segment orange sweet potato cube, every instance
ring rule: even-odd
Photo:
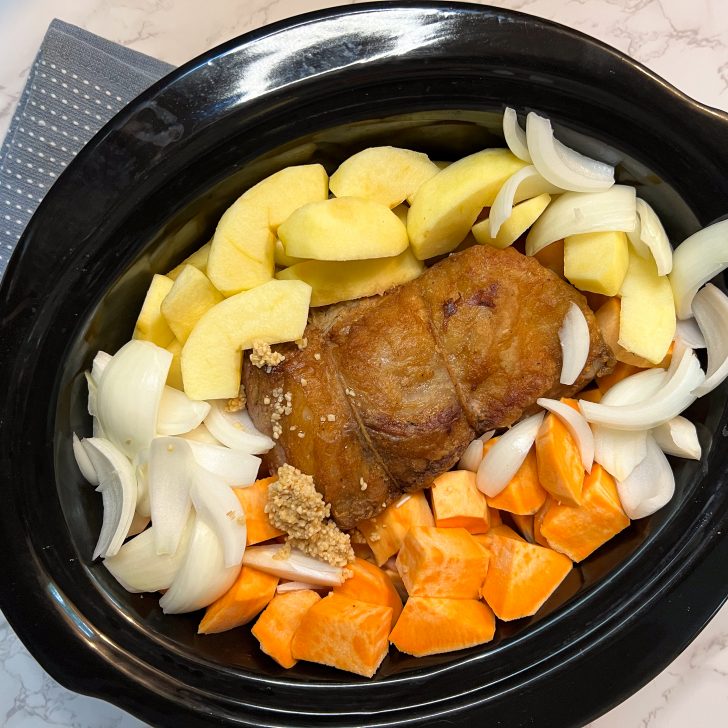
[[[397,558],[396,565],[410,596],[424,596],[466,599],[476,599],[488,568],[489,554],[483,550],[473,535],[461,528],[413,527],[408,533]]]
[[[246,520],[247,536],[246,541],[247,545],[253,545],[283,535],[283,532],[275,528],[270,522],[268,516],[265,512],[265,505],[267,501],[269,484],[276,481],[276,476],[258,480],[250,486],[233,488],[241,504]]]
[[[551,549],[529,543],[506,536],[488,533],[483,538],[492,556],[481,594],[498,618],[508,621],[534,615],[568,574],[572,567],[572,562],[568,557]]]
[[[285,593],[276,594],[262,613],[251,630],[252,635],[258,639],[262,651],[270,656],[284,668],[292,668],[298,661],[292,657],[291,644],[293,636],[307,611],[322,598],[313,590],[302,589]]]
[[[332,593],[315,604],[307,611],[293,637],[291,648],[293,658],[319,663],[372,678],[388,651],[388,637],[392,620],[392,607],[376,605],[352,599],[345,595]]]
[[[596,403],[600,403],[603,395],[602,391],[598,388],[589,388],[591,389],[584,390],[577,395],[577,400],[583,400]]]
[[[357,527],[364,536],[376,559],[377,564],[381,566],[393,555],[399,551],[407,533],[412,526],[434,526],[434,519],[424,492],[420,491],[408,496],[404,496],[395,503],[389,506],[381,513],[373,518],[360,522]]]
[[[491,609],[480,600],[421,597],[410,597],[407,602],[400,618],[390,636],[390,641],[400,651],[417,657],[454,651],[488,642],[493,639],[495,628],[495,618]]]
[[[545,538],[541,533],[541,525],[546,514],[552,503],[554,502],[550,495],[542,506],[533,517],[533,528],[534,542],[539,545],[546,547],[549,547],[548,541]]]
[[[532,448],[527,455],[523,463],[506,487],[496,496],[486,498],[489,507],[517,514],[528,515],[534,514],[543,503],[547,495],[546,491],[539,481],[538,470],[535,450]],[[493,438],[484,444],[484,455],[494,445],[498,438]]]
[[[564,279],[564,240],[560,239],[548,245],[537,252],[534,256],[541,265],[551,270],[560,277]]]
[[[474,534],[487,532],[490,526],[487,501],[485,495],[477,488],[476,473],[465,470],[453,470],[442,474],[436,478],[431,487],[432,508],[436,527],[462,527]]]
[[[575,506],[580,505],[584,475],[584,470],[578,446],[563,422],[555,414],[547,414],[538,433],[535,442],[538,478],[543,487],[556,501]]]
[[[502,525],[502,518],[499,510],[495,508],[489,506],[489,511],[490,527],[492,528],[497,526]]]
[[[574,507],[553,503],[545,513],[540,527],[541,533],[551,548],[566,555],[576,562],[581,561],[606,542],[629,525],[630,521],[623,510],[618,495],[614,478],[599,465],[595,463],[590,474],[585,477],[581,506]]]
[[[511,517],[518,531],[523,538],[530,543],[535,543],[534,532],[534,515],[527,515],[511,514]]]
[[[642,368],[634,365],[618,361],[615,365],[611,373],[596,378],[598,387],[604,395],[610,388],[627,377],[644,370]]]

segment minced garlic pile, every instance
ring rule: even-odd
[[[259,368],[266,366],[272,367],[277,365],[285,360],[285,356],[279,352],[273,352],[269,344],[258,341],[254,341],[250,357],[250,363]]]
[[[354,560],[355,556],[351,544],[349,535],[341,531],[330,518],[330,504],[326,504],[322,496],[315,488],[312,476],[304,474],[286,463],[278,469],[278,481],[271,484],[268,488],[268,497],[265,510],[272,525],[288,534],[287,546],[297,548],[312,557],[321,559],[332,565],[342,567]]]

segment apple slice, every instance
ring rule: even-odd
[[[491,205],[503,183],[526,164],[506,149],[487,149],[463,158],[451,164],[421,185],[414,197],[407,219],[407,230],[416,257],[422,260],[450,252],[465,238],[483,208]]]
[[[630,258],[628,239],[624,232],[618,231],[591,232],[567,236],[564,240],[564,275],[579,290],[610,296],[618,295],[628,269]]]
[[[473,235],[479,244],[486,244],[501,249],[508,247],[514,243],[538,218],[550,203],[551,197],[547,192],[515,205],[510,215],[502,224],[495,238],[490,236],[490,220],[487,218],[475,224],[471,230]]]
[[[153,277],[141,308],[133,333],[133,338],[152,342],[163,349],[174,340],[174,335],[161,312],[161,303],[173,286],[173,281],[165,275],[155,274]]]
[[[208,242],[195,251],[169,272],[166,276],[175,281],[186,265],[191,265],[205,274],[212,241]]]
[[[297,340],[302,337],[306,326],[312,287],[301,281],[292,280],[286,281],[272,280],[251,290],[234,295],[209,309],[196,324],[182,349],[181,366],[185,393],[193,400],[232,398],[239,394],[243,350],[252,348],[255,341],[271,344]]]

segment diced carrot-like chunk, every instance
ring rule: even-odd
[[[541,526],[545,515],[553,502],[553,499],[549,496],[539,510],[533,517],[533,528],[534,542],[539,545],[546,547],[549,547],[548,541],[543,536],[541,533]]]
[[[431,487],[432,504],[435,521],[435,525],[439,527],[462,527],[472,533],[486,533],[489,528],[488,506],[485,495],[477,488],[476,473],[465,470],[454,470],[442,474],[436,478]]]
[[[603,395],[602,391],[598,388],[590,388],[592,389],[585,390],[581,392],[577,395],[577,400],[584,400],[596,403],[600,403]]]
[[[516,540],[525,542],[525,539],[521,535],[511,528],[503,524],[499,524],[498,526],[494,526],[487,534],[479,534],[474,536],[474,537],[481,547],[489,550],[488,544],[490,543],[488,536],[493,535],[497,535],[506,538],[511,538]]]
[[[480,600],[421,597],[410,597],[395,628],[390,635],[390,641],[400,651],[417,657],[459,650],[488,642],[493,639],[495,628],[495,618],[491,609]]]
[[[327,665],[372,678],[388,651],[388,637],[392,620],[392,607],[376,605],[352,599],[344,595],[332,593],[315,604],[307,611],[293,637],[291,648],[293,658]]]
[[[258,480],[252,485],[234,489],[243,509],[245,515],[247,532],[247,545],[253,545],[283,535],[283,532],[274,527],[270,522],[265,510],[268,494],[268,486],[277,480],[277,476]]]
[[[284,668],[292,668],[298,661],[292,657],[291,644],[294,635],[307,611],[322,598],[315,591],[302,589],[285,593],[276,594],[262,613],[250,631],[259,642],[261,650],[270,656]]]
[[[366,539],[375,556],[378,566],[384,564],[388,558],[399,551],[407,533],[412,526],[434,526],[434,519],[424,492],[420,491],[409,496],[405,496],[375,517],[359,523],[357,527]]]
[[[482,596],[498,617],[506,621],[534,615],[572,569],[572,562],[568,557],[551,549],[500,535],[488,533],[483,539],[492,555],[486,578],[481,591]]]
[[[489,556],[469,532],[462,528],[413,527],[407,534],[396,561],[397,568],[410,595],[470,599],[476,599],[488,568]]]
[[[597,384],[603,395],[613,386],[627,377],[644,370],[641,368],[633,365],[618,361],[614,367],[611,373],[600,377],[596,378]]]
[[[533,530],[534,516],[530,515],[511,514],[511,517],[518,531],[523,538],[530,543],[535,543]]]
[[[270,601],[274,597],[279,578],[243,564],[239,575],[231,588],[214,602],[207,607],[205,614],[198,628],[198,633],[205,634],[223,632],[245,624],[252,620]]]
[[[489,506],[489,511],[490,527],[492,528],[497,526],[502,525],[502,518],[499,510],[495,508]]]
[[[551,270],[563,279],[564,277],[564,240],[562,239],[554,242],[537,252],[534,256],[541,265]]]
[[[578,446],[566,427],[560,419],[553,414],[548,414],[545,418],[535,441],[538,475],[540,483],[557,501],[576,506],[580,504],[584,475],[584,471]]]
[[[545,514],[541,526],[541,533],[551,548],[565,554],[574,561],[579,562],[629,525],[630,521],[622,509],[614,479],[600,465],[595,463],[590,474],[585,477],[581,507],[572,507],[553,503]]]
[[[546,491],[539,481],[538,470],[535,450],[532,448],[527,455],[523,463],[506,487],[496,496],[487,498],[488,507],[525,515],[534,514],[543,503],[547,495]],[[494,445],[498,438],[493,438],[484,444],[484,455]]]
[[[360,558],[356,558],[354,562],[348,564],[347,568],[354,574],[340,585],[333,588],[333,592],[347,596],[360,601],[392,607],[392,627],[399,617],[402,610],[402,601],[390,577],[379,567]]]

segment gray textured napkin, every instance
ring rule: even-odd
[[[60,173],[90,138],[122,107],[154,82],[171,70],[172,66],[104,39],[65,22],[53,20],[30,70],[28,79],[0,151],[0,279],[4,272],[13,249],[34,210]]]

